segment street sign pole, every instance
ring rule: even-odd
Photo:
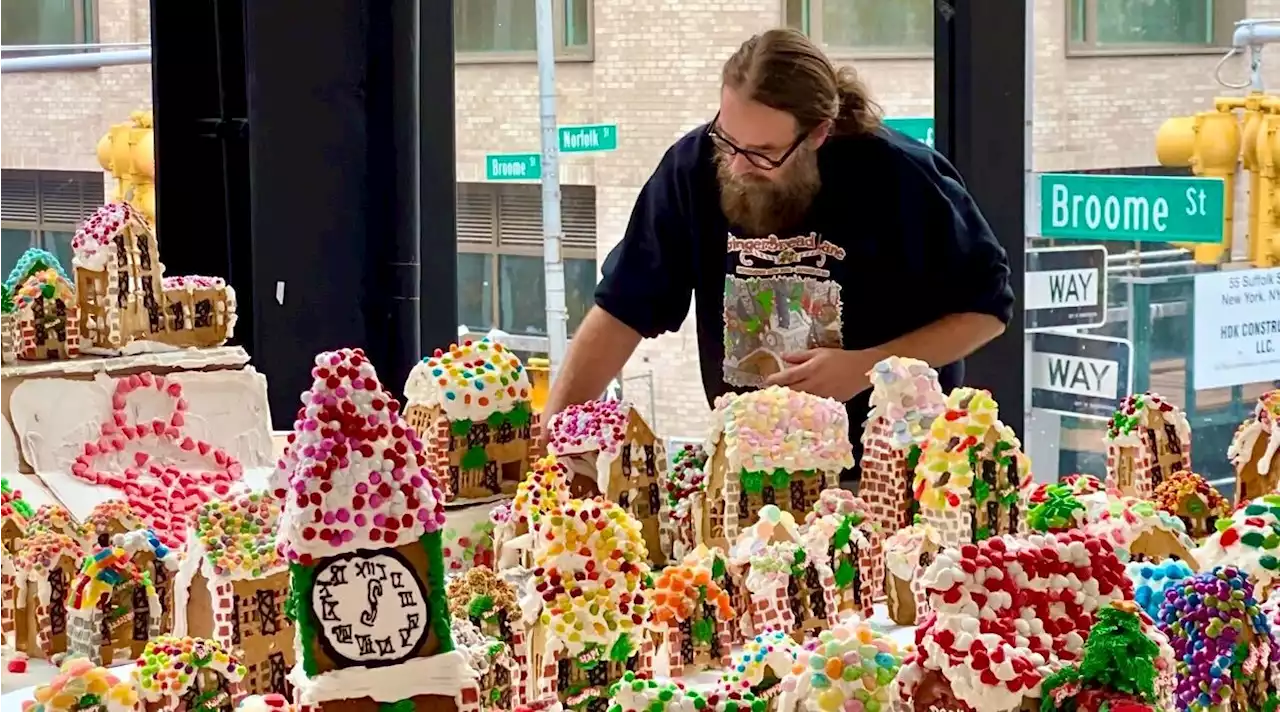
[[[567,313],[565,293],[564,268],[561,252],[562,227],[561,214],[561,195],[558,171],[559,151],[559,136],[556,125],[554,38],[552,0],[536,0],[536,38],[539,81],[542,161],[541,174],[543,214],[545,287],[545,304],[551,377],[553,383],[563,363],[567,346]]]

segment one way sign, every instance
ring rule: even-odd
[[[1126,340],[1095,336],[1072,335],[1046,332],[1032,335],[1031,394],[1031,407],[1070,416],[1105,420],[1110,419],[1122,400],[1132,392],[1132,343]]]
[[[1107,299],[1106,250],[1099,246],[1086,247],[1046,248],[1027,251],[1027,270],[1025,274],[1027,330],[1032,332],[1058,328],[1094,328],[1102,326],[1106,322]]]

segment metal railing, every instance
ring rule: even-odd
[[[112,66],[151,64],[151,48],[145,46],[139,49],[126,49],[82,52],[36,56],[27,56],[3,58],[3,52],[34,51],[48,50],[49,47],[32,48],[26,45],[17,47],[0,47],[0,73],[21,72],[50,72],[84,70]],[[91,46],[84,45],[76,47],[86,48]],[[65,47],[62,45],[56,45],[52,47]]]

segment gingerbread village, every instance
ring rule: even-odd
[[[317,354],[290,433],[277,445],[269,427],[265,380],[234,346],[235,292],[222,278],[165,276],[153,217],[122,191],[80,227],[69,267],[42,250],[25,253],[2,287],[6,472],[0,491],[0,625],[5,674],[36,685],[23,710],[135,712],[524,712],[571,709],[588,712],[1008,712],[1275,711],[1280,699],[1280,390],[1262,396],[1224,454],[1237,476],[1230,502],[1190,467],[1191,425],[1176,405],[1152,392],[1128,397],[1106,426],[1107,472],[1036,484],[1030,459],[990,393],[970,387],[944,392],[933,368],[921,361],[890,356],[873,367],[868,422],[850,424],[844,404],[779,387],[723,396],[714,404],[704,441],[670,448],[634,403],[607,398],[571,406],[545,419],[536,404],[547,374],[528,367],[496,334],[436,350],[414,368],[398,397],[359,348]],[[841,474],[858,464],[863,473],[856,492],[841,488]]]

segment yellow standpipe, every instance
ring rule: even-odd
[[[155,176],[154,143],[152,124],[152,111],[132,111],[129,121],[113,125],[98,143],[97,154],[100,165],[118,181],[112,199],[127,201],[154,225],[156,209],[154,180]]]
[[[1178,117],[1167,120],[1159,129],[1156,140],[1157,158],[1163,166],[1189,166],[1196,176],[1223,178],[1224,184],[1223,229],[1221,242],[1215,244],[1186,244],[1178,246],[1193,250],[1195,261],[1204,264],[1217,264],[1230,254],[1234,225],[1234,179],[1241,148],[1241,132],[1239,123],[1232,110],[1244,102],[1240,99],[1217,99],[1215,103],[1215,111],[1202,112],[1190,117]]]
[[[550,362],[547,358],[531,357],[526,361],[526,369],[529,373],[532,388],[531,401],[531,407],[535,413],[542,413],[549,393],[550,381]]]
[[[1263,101],[1254,142],[1253,159],[1255,163],[1256,189],[1251,196],[1251,207],[1254,213],[1251,217],[1251,260],[1256,267],[1267,267],[1280,266],[1280,99],[1270,97]]]

